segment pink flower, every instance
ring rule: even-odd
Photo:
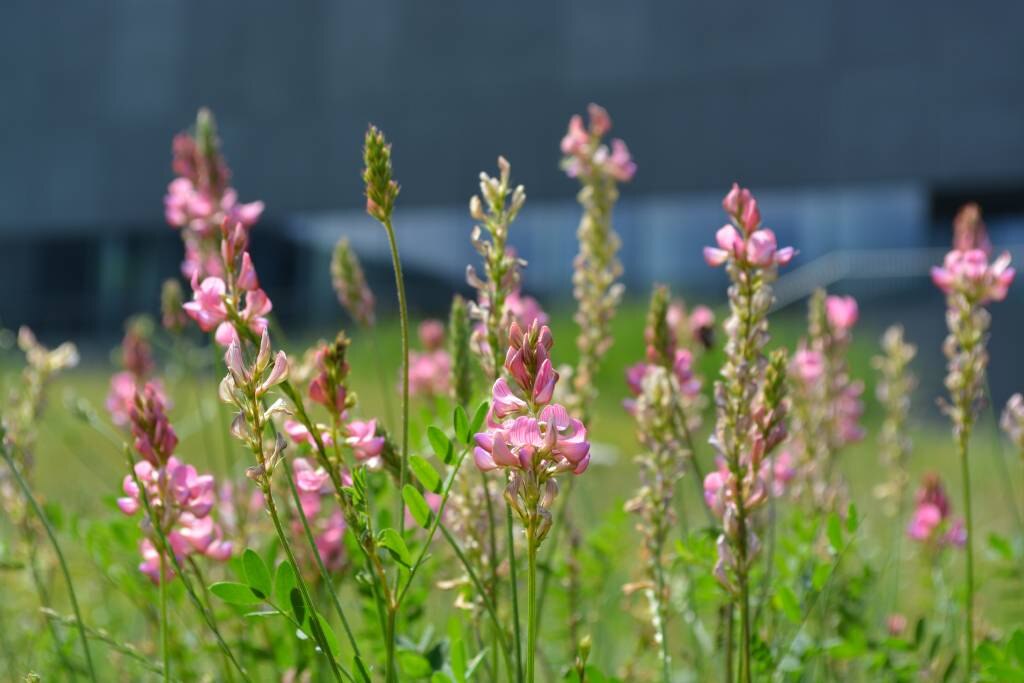
[[[801,346],[794,354],[791,367],[794,373],[806,384],[812,384],[821,379],[824,373],[824,359],[821,352]]]
[[[436,319],[429,319],[420,323],[418,330],[419,339],[422,345],[427,351],[433,351],[441,348],[444,344],[445,332],[445,328],[443,323]]]
[[[727,486],[730,476],[728,469],[724,466],[724,462],[720,462],[717,470],[711,472],[706,475],[703,483],[704,497],[705,502],[716,518],[721,519],[725,512],[727,497]]]
[[[907,627],[907,619],[904,615],[897,613],[889,615],[886,621],[887,629],[890,636],[897,637],[901,636],[905,631]]]
[[[621,139],[614,139],[612,142],[612,151],[605,163],[605,168],[610,176],[620,182],[627,182],[631,181],[637,171],[637,166],[633,160],[626,144]]]
[[[590,123],[590,129],[592,134],[598,137],[602,137],[608,133],[612,127],[612,121],[607,111],[603,107],[591,102],[588,106],[588,115]]]
[[[825,299],[826,313],[829,324],[838,334],[845,335],[856,324],[858,317],[858,304],[852,296],[840,296],[830,295]]]
[[[516,290],[507,295],[505,302],[506,310],[515,321],[524,329],[529,329],[535,321],[542,325],[549,323],[549,318],[536,299],[522,294],[520,290]]]
[[[570,119],[567,133],[562,139],[560,146],[563,155],[570,156],[576,155],[583,151],[589,141],[589,136],[583,124],[581,115],[573,115]]]
[[[184,304],[183,307],[187,314],[194,320],[204,332],[209,332],[226,320],[227,314],[224,298],[226,293],[226,285],[220,277],[207,277],[199,283],[197,274],[192,277],[193,300]]]
[[[409,375],[410,395],[430,397],[443,396],[449,393],[451,373],[451,361],[449,353],[442,349],[438,349],[421,353],[411,352]]]
[[[167,462],[177,445],[178,438],[166,415],[166,401],[157,385],[151,382],[145,385],[142,390],[136,393],[135,403],[129,415],[135,448],[143,458],[155,465]]]
[[[372,469],[380,468],[382,462],[380,456],[385,444],[385,437],[376,435],[376,420],[372,419],[367,421],[353,420],[347,424],[348,436],[345,441],[352,447],[356,460],[363,462]]]
[[[300,444],[306,443],[315,448],[316,442],[309,430],[301,423],[295,420],[288,419],[284,421],[284,431],[295,443]],[[321,430],[321,442],[326,446],[333,445],[333,441],[330,431],[318,425]]]
[[[931,273],[933,282],[946,294],[959,293],[980,304],[1006,299],[1008,289],[1014,278],[1016,272],[1010,266],[1011,257],[1006,251],[989,264],[987,253],[981,249],[962,251],[954,249],[947,254],[942,267],[933,267]]]
[[[937,475],[930,474],[925,476],[922,487],[917,493],[915,509],[907,529],[908,536],[914,540],[939,549],[945,546],[963,547],[966,542],[966,533],[962,520],[951,518],[951,507],[941,481]]]
[[[736,225],[725,225],[716,232],[717,247],[704,247],[704,257],[709,266],[716,267],[724,264],[731,258],[742,265],[766,268],[776,265],[783,266],[788,264],[797,252],[791,247],[779,248],[774,231],[761,227],[761,217],[755,200],[747,189],[740,189],[735,183],[732,189],[723,201],[723,206]]]
[[[106,400],[106,407],[114,424],[120,427],[128,425],[130,420],[130,415],[133,408],[136,391],[136,384],[135,377],[129,372],[119,372],[111,377],[111,388]]]
[[[748,189],[742,188],[735,181],[722,202],[723,209],[749,233],[756,229],[760,223],[760,214],[756,200]]]

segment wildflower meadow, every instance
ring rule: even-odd
[[[964,205],[950,229],[949,252],[932,270],[933,296],[946,301],[945,392],[931,397],[918,390],[917,347],[897,324],[878,335],[860,332],[858,300],[820,289],[807,300],[805,316],[776,317],[773,285],[802,245],[780,244],[752,189],[723,186],[720,221],[707,227],[704,259],[726,297],[702,303],[656,283],[625,298],[614,209],[639,170],[608,112],[593,104],[551,145],[551,161],[579,184],[578,255],[563,267],[575,301],[572,310],[547,312],[530,293],[531,268],[517,253],[516,219],[529,203],[509,158],[482,172],[468,204],[465,235],[479,256],[465,266],[469,297],[454,295],[447,320],[411,318],[397,226],[402,220],[402,151],[371,125],[362,146],[365,206],[391,256],[397,319],[382,314],[350,237],[340,233],[323,286],[333,283],[341,324],[318,342],[287,334],[252,256],[265,206],[236,187],[210,111],[174,139],[163,216],[181,238],[182,264],[152,296],[162,315],[126,320],[115,373],[84,380],[73,341],[47,346],[24,326],[6,357],[0,472],[0,670],[9,681],[553,682],[1024,681],[1024,399],[1017,393],[1004,408],[990,401],[987,341],[1003,300],[1016,294],[1010,256],[990,242],[979,205]],[[910,407],[919,401],[935,414],[934,424],[922,428]],[[86,464],[81,479],[58,475],[73,457]],[[992,445],[1005,452],[1005,473],[990,470]]]

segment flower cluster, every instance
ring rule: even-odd
[[[114,374],[111,379],[110,390],[106,399],[106,407],[114,424],[122,428],[129,424],[131,412],[135,404],[135,398],[137,391],[149,382],[167,403],[160,380],[151,380],[155,365],[149,340],[151,325],[147,319],[135,318],[128,322],[121,347],[121,362],[124,370]]]
[[[348,239],[343,237],[337,243],[333,252],[330,267],[333,288],[340,304],[358,324],[364,327],[372,327],[375,323],[375,298],[368,285],[360,262]]]
[[[1014,269],[1009,267],[1010,257],[1006,252],[989,263],[990,244],[977,205],[968,205],[960,211],[955,222],[955,246],[945,257],[943,266],[932,268],[932,278],[937,287],[946,294],[948,335],[943,348],[949,362],[946,383],[953,402],[943,407],[952,419],[957,435],[969,432],[984,397],[984,380],[988,359],[985,340],[991,319],[984,305],[1004,299],[1015,274]]]
[[[729,289],[730,316],[725,325],[727,336],[721,379],[715,386],[715,401],[718,408],[718,418],[711,442],[726,464],[728,473],[721,487],[723,533],[718,537],[718,561],[715,568],[716,579],[740,602],[741,621],[749,627],[746,614],[749,603],[748,576],[760,545],[750,519],[755,508],[767,499],[767,490],[760,475],[764,459],[786,437],[785,354],[775,353],[769,363],[763,350],[768,340],[767,314],[773,300],[770,282],[775,278],[777,266],[790,262],[795,252],[790,248],[778,249],[773,232],[762,226],[756,199],[748,191],[735,184],[721,203],[732,222],[717,232],[719,248],[705,248],[705,260],[712,266],[725,265],[732,284]]]
[[[382,466],[386,443],[385,437],[379,434],[376,420],[348,420],[348,412],[355,404],[355,395],[347,390],[348,365],[347,352],[350,341],[342,331],[330,344],[321,343],[314,355],[315,374],[309,384],[308,395],[312,401],[324,407],[331,419],[330,425],[319,424],[315,426],[319,433],[321,444],[332,447],[336,441],[351,448],[357,462],[363,463],[372,469],[378,469]],[[285,431],[294,442],[316,448],[316,439],[306,426],[297,420],[289,419],[284,422]]]
[[[217,250],[218,232],[222,224],[239,225],[247,230],[259,220],[264,208],[263,202],[239,203],[237,192],[229,186],[230,172],[220,152],[212,115],[205,109],[198,114],[195,135],[183,132],[174,138],[172,168],[177,176],[169,185],[164,201],[165,217],[170,226],[181,229],[186,251],[182,271],[187,278],[224,275]]]
[[[611,118],[602,107],[592,103],[588,108],[589,128],[584,128],[582,118],[576,115],[571,118],[568,131],[561,144],[563,156],[562,166],[569,176],[579,179],[582,187],[576,198],[584,211],[577,232],[579,250],[574,260],[573,293],[578,305],[575,320],[580,329],[577,338],[579,359],[573,372],[570,407],[585,419],[597,394],[595,378],[602,359],[611,345],[610,325],[625,288],[619,281],[623,270],[617,255],[621,242],[612,225],[612,213],[619,196],[617,184],[631,181],[637,169],[624,142],[613,139],[611,152],[601,141],[612,127]]]
[[[946,546],[963,547],[966,542],[966,532],[961,519],[952,519],[950,503],[940,478],[933,473],[924,477],[921,487],[916,496],[914,513],[906,531],[910,538],[935,550]]]
[[[239,330],[258,338],[268,327],[267,316],[273,308],[271,301],[260,285],[252,260],[247,250],[248,234],[240,223],[230,224],[226,222],[221,227],[220,256],[225,267],[224,278],[217,276],[208,276],[200,281],[198,273],[192,275],[193,300],[182,305],[184,310],[199,326],[204,332],[215,331],[215,340],[224,347],[239,340]]]
[[[143,506],[143,490],[148,504],[148,514],[143,526],[147,534],[141,545],[143,561],[138,568],[155,583],[161,580],[161,565],[167,578],[172,576],[155,542],[157,529],[179,561],[189,554],[199,554],[220,560],[230,557],[232,544],[226,540],[220,527],[210,516],[216,501],[216,490],[213,475],[199,475],[193,466],[183,463],[173,455],[178,442],[177,436],[166,415],[166,407],[161,393],[149,382],[137,393],[130,419],[135,449],[143,459],[134,465],[134,473],[124,476],[122,487],[125,496],[117,500],[118,508],[127,515],[135,515]]]
[[[443,322],[432,319],[421,323],[418,330],[420,342],[424,350],[420,352],[411,352],[410,357],[409,380],[411,395],[430,398],[447,395],[450,391],[451,383],[451,356],[444,347],[445,333]]]
[[[543,538],[550,526],[549,508],[557,492],[556,475],[566,472],[580,474],[586,470],[590,460],[590,448],[585,427],[581,421],[571,417],[565,407],[552,401],[558,375],[553,368],[550,356],[553,339],[549,328],[535,322],[526,332],[514,322],[509,331],[510,344],[504,366],[509,378],[501,377],[494,384],[486,431],[476,434],[474,455],[477,466],[484,471],[506,468],[510,476],[506,497],[526,527],[537,529],[537,538]]]
[[[849,296],[830,296],[818,289],[809,302],[808,337],[801,342],[790,363],[790,374],[793,380],[795,416],[790,447],[800,471],[801,484],[809,493],[816,505],[832,508],[836,506],[846,489],[834,472],[833,461],[842,448],[864,437],[859,421],[864,409],[862,402],[863,384],[850,378],[846,357],[859,312],[856,300]]]
[[[1008,401],[1005,407],[1000,420],[1000,425],[1016,448],[1019,454],[1024,455],[1024,396],[1019,393],[1015,393]]]
[[[917,352],[916,346],[905,341],[903,327],[895,325],[885,331],[881,344],[883,353],[873,359],[873,365],[880,372],[875,394],[886,412],[879,436],[879,451],[881,464],[884,470],[889,473],[889,480],[875,488],[876,496],[885,502],[888,514],[893,515],[901,508],[909,478],[907,471],[907,460],[911,451],[911,443],[907,427],[912,393],[916,385],[916,380],[909,367]]]
[[[474,348],[480,352],[481,361],[487,375],[494,376],[500,373],[500,351],[508,343],[503,334],[508,328],[512,294],[518,294],[520,286],[520,268],[525,264],[508,244],[509,229],[527,199],[523,185],[511,187],[511,166],[504,157],[498,157],[499,176],[495,178],[480,172],[480,195],[472,196],[469,206],[470,217],[479,222],[472,228],[471,243],[483,259],[485,279],[478,276],[472,265],[466,267],[467,282],[477,291],[477,300],[469,305],[469,314],[479,325],[474,334],[475,339]],[[485,230],[489,239],[484,238]]]
[[[775,234],[771,229],[762,226],[760,213],[756,200],[747,189],[739,187],[735,182],[732,188],[725,198],[722,205],[732,222],[719,229],[716,234],[717,247],[704,247],[704,259],[711,267],[720,266],[730,261],[752,267],[761,268],[768,268],[774,265],[787,265],[797,253],[792,247],[779,248]]]
[[[570,178],[594,175],[604,175],[618,182],[630,182],[635,175],[637,168],[624,141],[617,138],[611,140],[611,149],[603,143],[604,136],[611,130],[612,124],[610,116],[604,108],[592,103],[588,107],[589,127],[584,127],[583,118],[579,115],[573,115],[570,120],[567,133],[562,139],[560,147],[563,155],[562,167]]]

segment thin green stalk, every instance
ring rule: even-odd
[[[518,593],[518,583],[514,541],[514,526],[511,506],[506,502],[506,519],[507,539],[510,574],[510,583],[512,603],[515,658],[517,676],[517,680],[523,680],[521,634],[520,627],[520,616]],[[531,597],[531,606],[534,601]]]
[[[536,594],[537,583],[536,578],[536,560],[538,545],[535,535],[535,522],[531,522],[528,532],[528,622],[527,628],[528,634],[526,659],[527,669],[526,679],[528,683],[535,683],[535,671],[537,627],[537,618],[536,609],[537,605]]]
[[[29,525],[29,520],[25,519],[20,526],[28,552],[28,563],[29,573],[38,596],[42,608],[46,608],[51,602],[47,588],[39,566],[38,557],[38,547]],[[73,680],[78,680],[75,672],[76,668],[69,660],[65,648],[65,644],[54,624],[47,622],[48,627],[56,649],[61,665],[66,669]]]
[[[477,591],[492,622],[495,632],[501,643],[501,649],[510,681],[515,680],[522,680],[521,669],[518,673],[517,678],[513,680],[513,673],[516,673],[509,659],[510,644],[500,622],[494,605],[487,594],[482,583],[469,562],[458,542],[443,523],[439,527],[443,535],[462,564]]]
[[[170,655],[167,610],[167,603],[166,586],[167,582],[166,565],[166,561],[163,553],[160,553],[159,569],[160,573],[159,590],[161,647],[163,666],[163,679],[166,683],[170,683]]]
[[[968,452],[969,427],[965,426],[958,434],[958,447],[961,464],[966,531],[966,616],[965,621],[966,643],[966,659],[965,680],[970,680],[973,669],[974,640],[973,636],[974,614],[974,574],[973,551],[973,520]]]
[[[287,463],[282,467],[290,490],[292,494],[294,504],[302,524],[305,536],[321,574],[322,579],[326,585],[334,607],[341,621],[347,637],[357,659],[361,659],[361,654],[357,643],[339,599],[332,580],[324,564],[309,525],[308,518],[303,509],[299,495],[290,468]]]
[[[296,560],[290,544],[282,526],[269,482],[263,486],[263,492],[267,508],[278,536],[284,549],[289,562],[297,569],[299,565]],[[301,572],[295,571],[297,582],[303,598],[310,612],[311,623],[318,615]],[[327,658],[335,678],[338,682],[342,680],[341,669],[328,644],[319,638],[316,639]],[[310,628],[314,635],[318,633],[319,629]],[[346,675],[351,679],[351,675],[346,671]]]
[[[91,680],[96,683],[97,679],[85,630],[82,622],[80,609],[69,570],[59,543],[52,527],[46,515],[32,493],[16,464],[5,441],[6,437],[5,431],[0,426],[0,450],[9,469],[20,487],[25,498],[43,526],[57,557],[68,591],[73,610],[78,623],[78,629]]]
[[[724,651],[725,663],[725,679],[726,683],[733,683],[734,637],[734,606],[731,602],[726,605],[725,628],[725,646]]]
[[[390,217],[383,223],[387,235],[391,254],[399,306],[400,328],[402,343],[402,391],[401,460],[399,492],[403,489],[408,479],[408,444],[409,422],[409,344],[408,315],[404,280],[397,242]],[[403,497],[399,495],[399,506],[398,521],[400,534],[404,534],[405,514],[405,502]]]
[[[190,555],[187,559],[189,566],[195,574],[202,590],[205,605],[210,614],[213,623],[217,624],[216,615],[212,608],[211,603],[210,596],[205,579],[198,564]],[[222,664],[226,680],[233,682],[234,678],[231,669],[228,665],[228,660],[222,654]]]
[[[664,567],[662,565],[662,549],[659,544],[654,560],[655,564],[656,586],[657,593],[655,607],[657,612],[658,626],[659,651],[662,667],[662,673],[663,683],[670,683],[671,675],[670,657],[667,640],[667,616],[664,603],[665,587]]]

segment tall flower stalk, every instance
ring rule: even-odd
[[[932,268],[932,281],[946,296],[947,307],[946,320],[949,333],[942,347],[949,363],[945,383],[950,395],[950,402],[942,405],[951,421],[961,467],[964,509],[966,521],[966,577],[965,594],[966,670],[969,678],[973,670],[974,642],[974,578],[973,543],[974,536],[969,459],[969,441],[976,420],[985,400],[985,374],[988,362],[986,343],[991,318],[986,308],[987,303],[1004,300],[1015,274],[1007,251],[990,262],[991,246],[977,204],[968,204],[960,210],[954,223],[954,246],[944,259],[943,265]]]
[[[637,170],[625,142],[613,138],[610,149],[604,142],[604,136],[612,129],[612,121],[606,110],[594,103],[588,106],[589,127],[584,127],[582,116],[574,115],[570,120],[568,131],[561,141],[562,167],[570,177],[578,179],[582,187],[577,196],[583,212],[577,232],[579,251],[574,261],[573,290],[578,306],[575,319],[580,329],[577,339],[579,358],[574,371],[570,407],[586,421],[597,391],[595,379],[602,360],[611,344],[610,326],[624,289],[618,281],[624,271],[617,256],[621,243],[612,225],[613,208],[619,197],[618,184],[631,181]]]
[[[528,562],[528,607],[526,665],[526,681],[532,683],[535,679],[538,628],[537,599],[537,552],[552,525],[551,507],[558,492],[557,476],[567,472],[582,474],[589,464],[590,452],[586,429],[582,422],[571,417],[566,408],[552,401],[558,377],[549,358],[553,340],[550,329],[535,322],[526,332],[514,322],[509,330],[509,346],[505,361],[508,378],[500,377],[493,384],[491,409],[487,419],[487,430],[475,435],[474,460],[481,471],[503,470],[507,476],[505,498],[525,530]]]
[[[383,225],[388,239],[395,279],[399,310],[402,351],[401,416],[400,489],[404,487],[408,479],[409,395],[410,351],[409,323],[404,280],[399,252],[392,221],[394,205],[400,190],[398,183],[392,178],[391,145],[387,143],[382,131],[371,125],[365,136],[363,153],[364,163],[363,179],[365,184],[366,206],[367,213]],[[399,495],[398,521],[400,533],[404,532],[405,518],[405,499]]]
[[[760,544],[751,527],[751,510],[766,500],[767,492],[759,474],[764,456],[778,441],[777,425],[767,430],[764,420],[774,421],[774,410],[758,411],[755,406],[766,380],[767,360],[763,352],[768,339],[767,315],[773,299],[770,283],[775,277],[778,266],[787,264],[795,254],[792,248],[778,248],[774,232],[762,226],[757,202],[749,191],[735,184],[722,203],[732,222],[719,229],[716,235],[717,246],[704,248],[705,259],[710,266],[725,265],[732,284],[729,289],[730,316],[725,325],[726,336],[725,359],[715,390],[718,417],[711,443],[723,458],[728,469],[720,497],[724,532],[718,539],[719,556],[715,571],[716,576],[738,605],[740,617],[740,651],[739,680],[748,683],[752,680],[751,661],[751,622],[749,592],[749,574]]]
[[[664,547],[675,520],[673,500],[678,481],[683,475],[685,464],[693,455],[686,406],[699,398],[700,384],[692,372],[692,353],[687,349],[677,347],[676,332],[669,322],[669,290],[659,285],[652,293],[645,332],[646,360],[630,368],[627,375],[631,389],[638,398],[626,404],[636,421],[637,438],[644,450],[636,459],[640,475],[641,487],[625,507],[639,517],[636,529],[644,540],[645,589],[651,608],[651,620],[659,650],[663,680],[667,683],[671,676],[671,663],[667,638],[668,605],[670,597],[665,576]]]

